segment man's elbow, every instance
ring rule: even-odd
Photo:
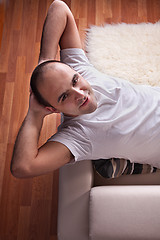
[[[19,166],[15,164],[11,164],[10,169],[12,175],[16,178],[27,178],[31,177],[31,173],[30,169],[26,166]]]

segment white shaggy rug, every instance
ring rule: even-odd
[[[137,84],[149,84],[153,86],[160,85],[160,21],[154,24],[150,23],[132,24],[127,24],[123,23],[119,24],[108,24],[100,27],[98,26],[91,26],[91,28],[87,30],[86,47],[87,55],[91,63],[99,70],[109,75],[119,77],[133,82]]]

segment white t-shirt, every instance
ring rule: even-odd
[[[64,121],[60,126],[58,132],[49,139],[49,141],[57,141],[67,146],[74,156],[75,160],[76,161],[92,159],[91,160],[102,158],[107,159],[112,157],[129,159],[131,162],[146,163],[154,166],[160,168],[160,88],[143,85],[135,85],[125,80],[105,75],[96,70],[89,62],[82,49],[66,49],[61,51],[61,60],[72,67],[88,81],[92,87],[97,100],[98,106],[96,110],[92,113],[83,115],[76,117],[68,117],[64,116]]]

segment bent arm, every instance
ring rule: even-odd
[[[16,140],[12,158],[11,165],[11,171],[14,176],[19,178],[32,177],[47,173],[52,171],[62,166],[71,160],[72,156],[68,148],[62,144],[57,142],[49,142],[45,144],[38,150],[38,142],[41,129],[43,122],[44,117],[47,113],[39,111],[36,112],[29,108],[27,115],[20,129]]]
[[[51,59],[55,59],[57,51],[58,45],[59,44],[61,49],[70,48],[82,48],[81,42],[77,27],[73,16],[70,10],[67,5],[63,2],[59,0],[55,0],[51,5],[48,11],[48,13],[44,23],[41,41],[41,46],[39,60],[39,64],[43,61]]]

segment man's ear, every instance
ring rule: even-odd
[[[61,112],[56,109],[57,108],[51,107],[45,107],[46,109],[52,113],[59,113]]]

